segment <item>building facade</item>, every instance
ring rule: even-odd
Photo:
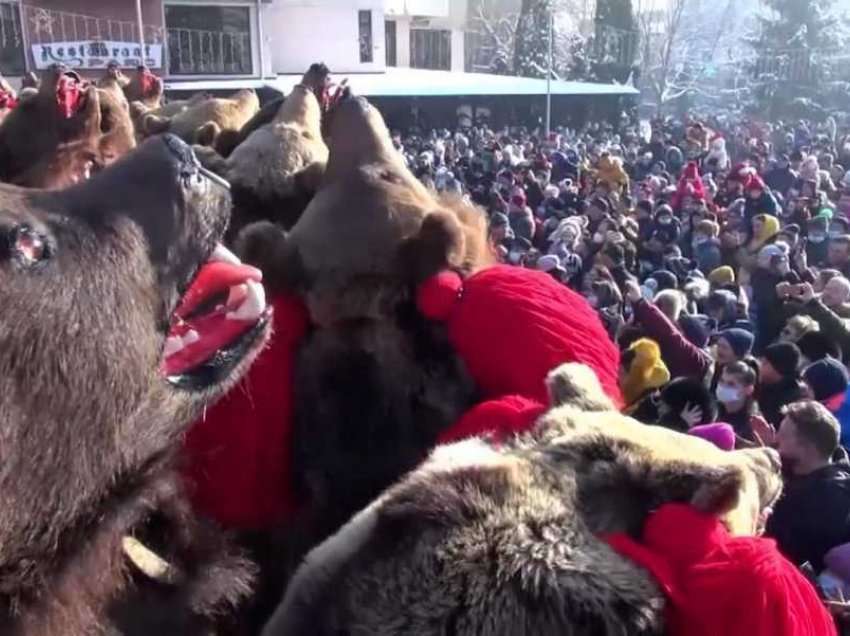
[[[97,71],[113,59],[126,66],[135,66],[142,59],[168,79],[255,78],[302,72],[312,61],[323,61],[336,73],[382,73],[388,66],[457,71],[464,70],[464,31],[467,9],[467,0],[141,0],[143,38],[139,33],[135,0],[0,0],[0,71],[11,77],[60,61],[84,71]]]

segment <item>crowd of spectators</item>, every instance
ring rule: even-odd
[[[850,588],[850,464],[844,449],[850,442],[850,378],[845,364],[850,358],[850,169],[850,130],[830,118],[823,122],[774,123],[658,120],[643,126],[590,125],[581,131],[558,129],[547,136],[523,129],[492,130],[486,127],[394,136],[394,142],[418,177],[438,191],[468,197],[488,213],[491,240],[503,262],[542,270],[585,296],[623,352],[620,379],[625,411],[641,421],[699,435],[726,449],[772,444],[779,450],[787,480],[786,493],[775,508],[766,529],[789,559],[814,571],[826,595],[842,597]]]

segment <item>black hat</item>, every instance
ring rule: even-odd
[[[827,357],[810,364],[803,372],[803,378],[812,390],[815,400],[824,401],[843,393],[847,390],[850,379],[846,367],[840,362],[831,357]]]
[[[821,332],[817,331],[809,331],[799,338],[796,343],[801,353],[808,361],[813,362],[824,358],[830,356],[837,359],[841,357],[841,349],[839,344]]]
[[[796,377],[800,359],[800,349],[793,343],[782,342],[768,346],[764,351],[763,356],[782,377]]]

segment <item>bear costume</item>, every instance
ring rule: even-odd
[[[208,178],[188,146],[171,135],[147,141],[134,152],[77,186],[52,193],[0,184],[4,205],[0,213],[0,465],[0,634],[20,636],[137,636],[142,633],[169,636],[230,634],[232,611],[250,596],[255,569],[216,527],[195,516],[182,490],[176,462],[183,434],[204,408],[233,386],[264,344],[270,328],[257,269],[242,264],[220,244],[232,207],[228,191],[218,178]],[[244,285],[254,289],[253,297],[236,295],[232,318],[209,306],[210,297]]]
[[[438,435],[442,443],[490,433],[500,440],[528,430],[547,405],[545,378],[549,370],[565,362],[582,362],[594,370],[606,392],[615,403],[621,402],[617,381],[619,355],[593,310],[583,298],[542,272],[498,264],[476,273],[464,280],[455,272],[445,271],[424,282],[417,293],[417,304],[426,318],[447,322],[449,341],[474,379],[482,399]],[[187,474],[200,510],[229,528],[257,531],[285,521],[297,510],[297,498],[285,476],[293,474],[286,451],[291,448],[294,378],[298,347],[308,328],[304,305],[292,296],[282,294],[272,298],[274,331],[271,344],[260,356],[241,384],[210,410],[188,435],[186,451],[190,460]],[[503,340],[515,340],[515,347],[502,344]]]
[[[589,368],[575,363],[564,365],[546,378],[552,406],[530,432],[495,446],[477,437],[437,448],[425,463],[391,488],[306,557],[263,636],[319,636],[337,633],[427,636],[441,634],[631,635],[692,634],[670,617],[702,617],[698,607],[711,608],[713,599],[699,597],[699,590],[719,589],[742,565],[723,561],[724,544],[744,557],[764,511],[782,491],[778,456],[774,450],[757,449],[723,452],[704,440],[660,427],[649,427],[619,413]],[[772,570],[749,572],[749,599],[760,599],[755,617],[733,616],[728,595],[717,594],[715,606],[725,610],[711,625],[730,626],[729,616],[747,625],[778,627],[777,634],[827,634],[828,617],[810,584],[776,553],[753,546]],[[659,575],[637,558],[622,558],[617,537],[638,537],[658,564],[669,558],[676,575],[693,565],[690,579]],[[701,530],[699,534],[674,537],[682,547],[691,542],[691,555],[661,550],[654,540],[655,525],[677,526]],[[788,592],[812,613],[810,627],[793,632],[780,628],[806,624],[785,620],[783,593]],[[697,545],[709,532],[717,551]],[[714,571],[699,572],[698,564],[715,565]]]

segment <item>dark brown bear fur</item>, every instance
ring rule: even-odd
[[[664,634],[664,597],[646,571],[612,551],[598,536],[607,532],[639,532],[650,510],[666,502],[688,502],[701,510],[723,516],[732,531],[751,532],[756,528],[759,511],[773,503],[781,490],[778,455],[772,450],[721,452],[706,441],[660,428],[647,427],[616,412],[589,368],[566,364],[549,383],[554,399],[570,399],[544,416],[536,433],[496,449],[478,438],[436,449],[428,461],[351,520],[340,532],[308,555],[263,636],[320,636],[344,633],[352,636],[431,635],[643,636]]]
[[[223,133],[216,139],[216,147],[197,148],[198,156],[206,166],[230,182],[234,201],[234,210],[231,231],[233,237],[246,224],[267,219],[288,230],[295,224],[313,197],[322,179],[328,158],[328,149],[322,137],[322,105],[320,101],[328,82],[329,70],[324,65],[313,64],[284,102],[274,100],[261,109],[241,130],[229,136]]]
[[[270,222],[247,227],[237,242],[237,250],[246,261],[263,266],[265,283],[274,291],[299,292],[306,299],[316,328],[303,342],[297,362],[294,435],[294,481],[301,489],[311,514],[302,546],[322,539],[404,473],[416,466],[433,446],[440,431],[456,421],[477,399],[474,385],[448,342],[443,328],[423,319],[414,306],[414,290],[420,279],[448,265],[470,271],[488,262],[482,212],[457,200],[440,200],[411,174],[393,145],[380,113],[364,100],[348,97],[330,113],[328,169],[317,194],[288,235]]]
[[[185,428],[209,402],[233,384],[262,343],[266,331],[260,331],[223,381],[195,390],[177,389],[158,370],[171,314],[192,276],[223,235],[231,205],[226,189],[202,177],[199,165],[186,145],[170,137],[149,141],[131,155],[77,187],[55,192],[0,186],[4,204],[0,217],[0,461],[0,631],[14,636],[169,635],[222,635],[234,606],[249,593],[253,567],[227,545],[223,537],[194,518],[181,493],[173,459]]]
[[[0,180],[27,187],[60,188],[88,178],[90,174],[107,166],[135,147],[135,137],[128,104],[115,78],[109,78],[104,88],[88,87],[85,92],[84,103],[77,113],[67,120],[58,114],[56,103],[56,89],[60,76],[67,70],[55,65],[43,74],[37,93],[26,98],[0,123]]]

